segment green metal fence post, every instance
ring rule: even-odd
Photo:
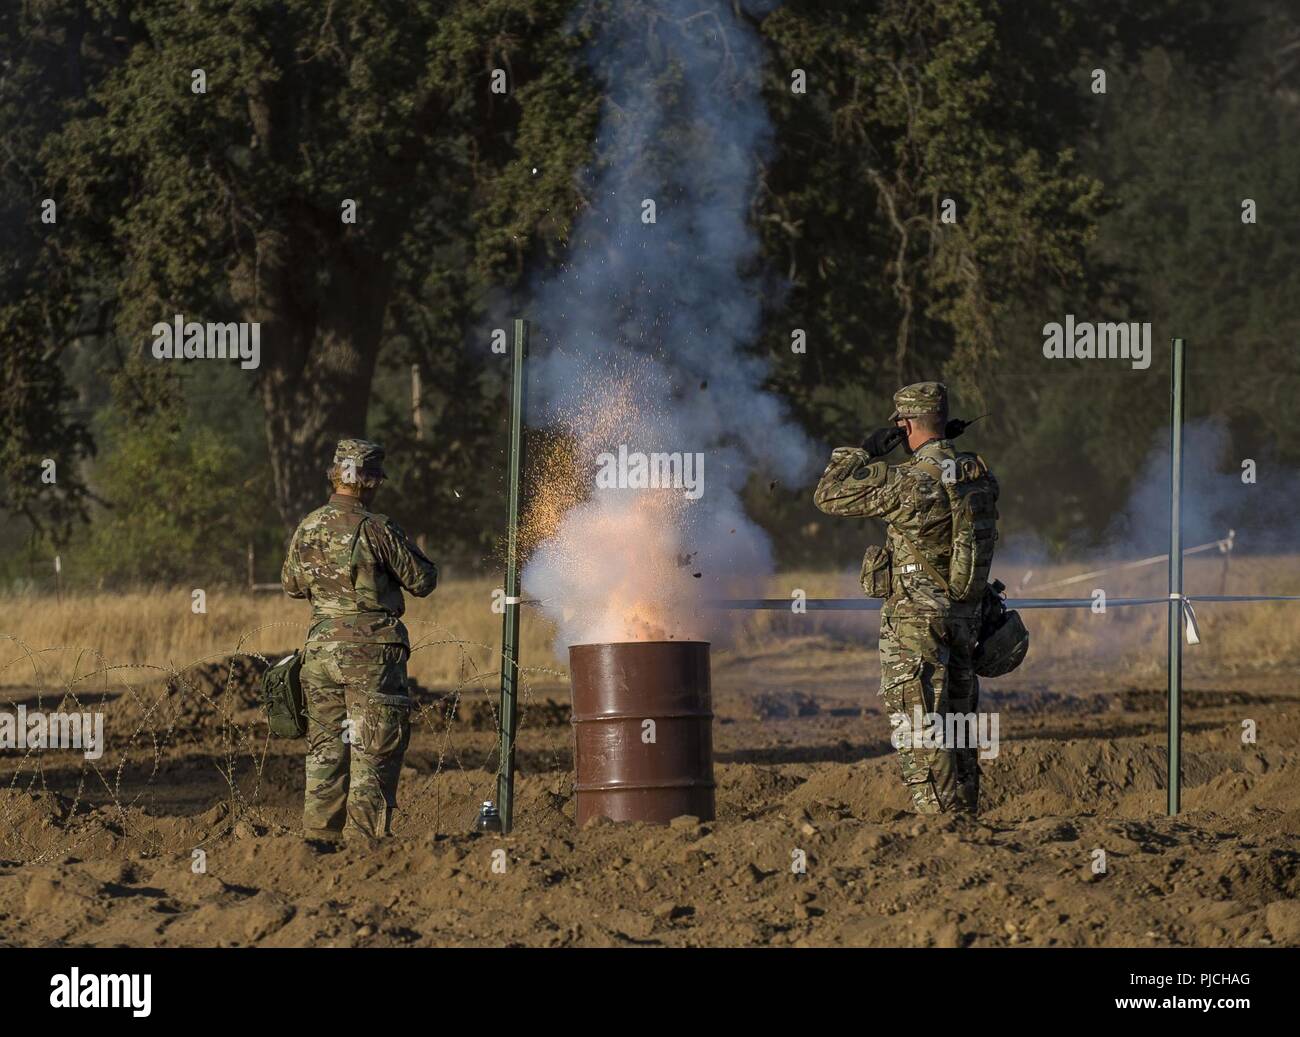
[[[500,677],[498,805],[503,833],[510,833],[513,823],[513,798],[520,629],[519,620],[520,584],[517,535],[519,514],[521,473],[524,461],[523,420],[525,393],[525,362],[527,354],[529,324],[526,320],[516,319],[513,323],[513,337],[510,448],[508,471],[508,506],[507,557]]]
[[[1167,786],[1168,791],[1167,812],[1171,817],[1179,812],[1181,795],[1181,722],[1183,594],[1183,560],[1181,544],[1181,504],[1183,453],[1182,448],[1184,365],[1184,341],[1176,337],[1172,342],[1171,387],[1171,521],[1169,563],[1168,646],[1168,716],[1167,729],[1168,763]]]

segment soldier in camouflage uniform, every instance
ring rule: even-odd
[[[422,598],[436,587],[437,568],[391,519],[368,510],[384,478],[382,446],[362,439],[340,441],[327,474],[334,492],[327,503],[304,518],[294,533],[282,571],[282,585],[288,596],[309,599],[314,614],[304,650],[301,675],[308,715],[304,833],[307,838],[334,838],[345,830],[368,841],[388,835],[402,760],[410,735],[410,699],[407,686],[408,633],[400,618],[404,611],[403,589]]]
[[[903,434],[885,428],[872,434],[863,448],[837,447],[815,493],[815,504],[826,514],[882,518],[888,525],[887,543],[892,559],[890,594],[882,609],[879,642],[882,696],[894,730],[905,784],[919,814],[955,810],[976,813],[979,784],[978,748],[970,738],[964,748],[917,746],[911,736],[917,705],[922,715],[974,714],[978,706],[979,687],[972,660],[980,623],[980,601],[953,602],[944,584],[953,548],[952,504],[942,482],[944,469],[951,471],[959,453],[944,433],[947,417],[947,390],[940,382],[923,382],[904,387],[893,396],[896,408],[890,419]],[[904,436],[911,456],[893,466],[879,458]],[[996,479],[984,468],[993,499],[997,493]]]

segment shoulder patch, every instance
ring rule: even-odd
[[[990,471],[982,456],[971,452],[960,452],[955,455],[956,471],[956,481],[963,482],[975,482],[990,475]]]
[[[863,481],[873,486],[880,486],[885,484],[887,478],[889,465],[884,460],[878,460],[866,466],[863,476]]]

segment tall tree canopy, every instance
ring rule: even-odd
[[[575,157],[565,150],[584,146],[588,107],[562,26],[568,4],[554,0],[373,0],[344,4],[299,0],[240,0],[217,6],[125,0],[104,7],[127,34],[126,54],[88,85],[89,104],[44,141],[45,179],[63,206],[81,276],[112,298],[114,327],[132,355],[144,355],[154,323],[180,313],[190,320],[244,320],[261,324],[261,366],[256,372],[281,518],[287,527],[316,502],[330,444],[364,429],[378,351],[413,308],[455,323],[432,338],[444,348],[467,330],[476,278],[508,284],[539,227],[567,206]],[[544,147],[550,160],[533,177],[525,152]]]
[[[0,9],[0,506],[56,544],[97,511],[96,495],[120,510],[103,528],[121,530],[165,504],[166,480],[137,477],[151,457],[168,472],[167,450],[208,458],[208,472],[270,474],[275,515],[259,493],[234,496],[228,506],[253,510],[230,525],[266,553],[322,492],[322,470],[335,438],[368,430],[388,441],[397,489],[384,506],[445,553],[481,564],[499,519],[502,358],[489,352],[489,332],[564,250],[595,136],[599,103],[583,50],[601,9],[574,0],[234,0],[218,6],[174,0],[33,0]],[[947,377],[966,413],[996,412],[976,433],[1017,445],[1002,455],[1010,525],[1031,525],[1051,544],[1106,525],[1142,469],[1151,432],[1164,421],[1162,376],[1026,363],[1044,320],[1085,309],[1203,336],[1190,373],[1215,391],[1191,394],[1192,412],[1221,415],[1252,451],[1295,461],[1287,401],[1295,393],[1296,201],[1291,190],[1300,110],[1299,17],[1286,0],[1042,0],[790,0],[741,5],[768,48],[764,94],[776,133],[754,201],[769,301],[760,349],[775,358],[772,385],[813,435],[848,442],[881,417],[896,385],[921,377]],[[261,368],[198,378],[149,356],[152,326],[179,313],[193,321],[260,321]],[[858,536],[848,525],[818,531],[804,491],[755,495],[786,561],[828,558],[828,536]],[[232,451],[203,452],[203,436],[225,422],[242,426]],[[653,27],[659,0],[619,0],[648,25]],[[1243,229],[1237,207],[1247,195],[1260,203],[1260,223]],[[411,366],[421,373],[420,426],[412,422]],[[114,554],[106,533],[90,539],[98,558]],[[807,332],[807,353],[790,352],[793,329]],[[1108,72],[1107,94],[1090,89],[1095,68]]]

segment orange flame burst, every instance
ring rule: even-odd
[[[697,638],[702,630],[699,582],[692,573],[689,554],[682,542],[684,508],[690,506],[680,491],[666,489],[595,491],[596,456],[633,436],[645,425],[630,382],[622,381],[610,386],[580,414],[569,419],[562,431],[549,433],[533,467],[537,474],[520,538],[533,549],[525,578],[530,592],[538,595],[544,608],[558,623],[561,644]]]

